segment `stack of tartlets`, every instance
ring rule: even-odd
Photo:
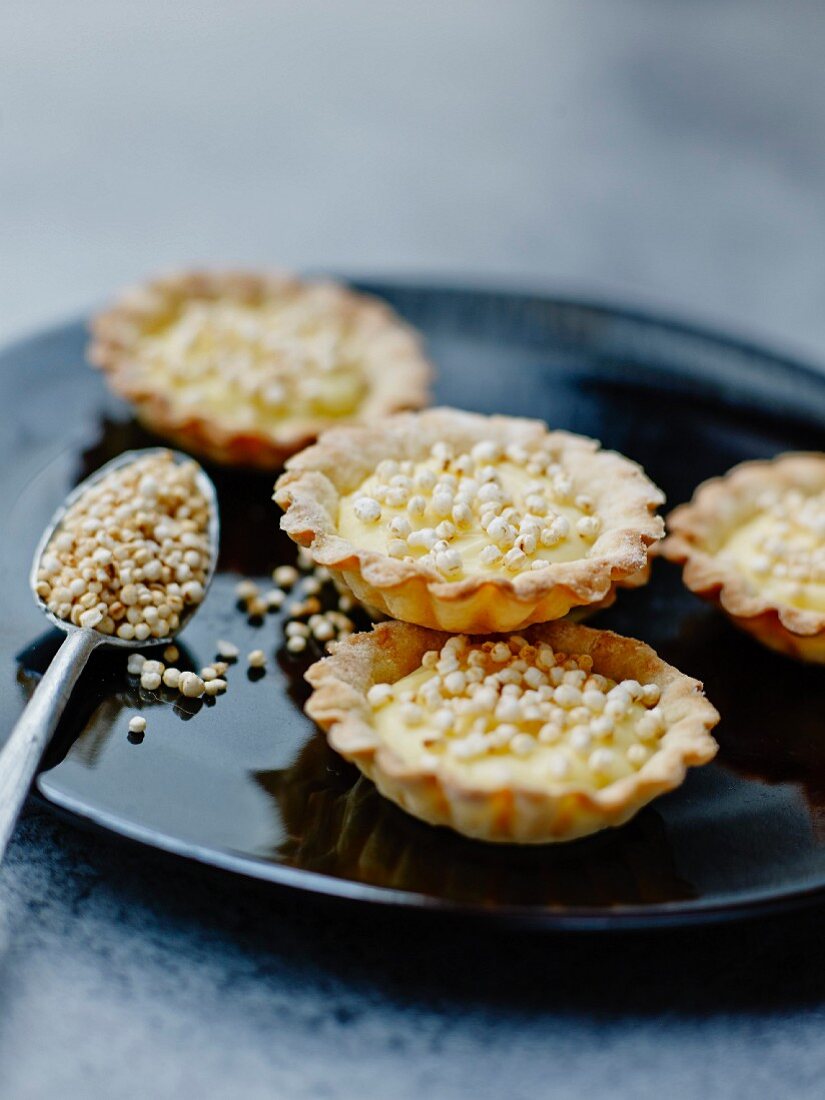
[[[427,404],[430,369],[415,333],[383,304],[343,288],[278,276],[192,274],[155,282],[130,294],[95,322],[91,357],[152,430],[220,463],[274,469],[288,459],[275,491],[285,532],[376,616],[395,619],[340,642],[306,673],[314,691],[306,707],[336,749],[372,779],[383,794],[417,817],[486,841],[536,843],[571,839],[624,822],[654,797],[681,784],[688,767],[710,761],[718,747],[709,732],[719,717],[696,682],[668,665],[644,643],[558,619],[589,614],[614,602],[618,589],[646,584],[653,549],[665,532],[656,510],[665,498],[636,463],[589,440],[530,420],[482,416],[451,409],[398,413]]]
[[[487,841],[535,843],[572,839],[627,820],[652,798],[681,784],[688,766],[708,762],[717,750],[709,731],[719,718],[698,683],[664,663],[643,643],[557,619],[571,612],[587,613],[613,602],[618,588],[646,583],[651,549],[665,531],[655,511],[664,497],[636,464],[581,437],[549,430],[541,422],[439,409],[388,418],[370,427],[336,428],[290,461],[275,488],[284,530],[366,606],[398,619],[341,643],[306,674],[314,692],[305,709],[326,731],[331,745],[370,777],[384,795],[423,820]]]

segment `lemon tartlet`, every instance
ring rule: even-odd
[[[789,453],[768,461],[750,461],[736,467],[723,477],[712,479],[699,486],[690,502],[675,509],[668,519],[669,535],[661,547],[664,557],[684,565],[683,578],[688,589],[717,604],[736,625],[773,649],[805,661],[825,663],[825,455],[818,453]]]
[[[419,408],[427,403],[431,369],[416,333],[384,303],[331,282],[312,282],[277,274],[194,272],[154,280],[129,292],[93,321],[89,359],[104,371],[113,390],[132,404],[139,419],[155,432],[220,463],[274,470],[331,424],[351,420],[365,422],[404,409]]]
[[[662,519],[654,513],[665,498],[637,464],[589,439],[561,431],[551,431],[540,421],[498,416],[488,417],[445,408],[392,417],[368,427],[330,429],[314,446],[293,457],[276,485],[275,500],[284,510],[281,527],[362,603],[382,614],[419,625],[456,632],[503,632],[562,617],[575,608],[593,609],[613,602],[616,586],[634,587],[648,580],[650,547],[665,533]]]
[[[495,637],[451,635],[397,622],[379,624],[372,632],[355,635],[337,644],[332,655],[311,667],[305,676],[314,689],[305,710],[326,732],[330,745],[372,779],[381,793],[418,818],[480,840],[526,844],[569,840],[624,823],[653,798],[682,784],[688,767],[711,761],[718,748],[709,731],[720,719],[698,683],[665,663],[644,643],[568,622],[536,625],[521,634]]]

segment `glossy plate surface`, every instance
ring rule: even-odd
[[[126,673],[123,653],[97,653],[83,677],[37,785],[37,793],[56,809],[120,835],[223,869],[313,892],[377,903],[456,911],[559,928],[601,929],[719,919],[825,897],[825,739],[825,669],[802,667],[764,651],[683,589],[676,568],[659,561],[647,589],[622,593],[616,606],[592,622],[650,642],[664,658],[702,680],[722,716],[718,762],[692,773],[682,789],[657,801],[625,827],[565,846],[523,849],[484,846],[417,822],[378,796],[370,783],[332,753],[302,713],[304,662],[286,654],[280,616],[251,624],[235,605],[234,586],[241,575],[265,578],[275,564],[293,560],[293,549],[279,533],[269,478],[211,470],[221,498],[223,537],[218,577],[207,601],[181,639],[184,661],[198,667],[211,660],[219,637],[268,652],[267,671],[255,679],[242,661],[231,670],[229,692],[210,705],[144,693]],[[742,344],[649,317],[577,302],[490,292],[378,284],[371,286],[423,330],[440,372],[437,401],[480,411],[539,416],[556,426],[591,435],[641,462],[674,504],[689,497],[696,483],[745,459],[825,446],[825,375]],[[77,323],[28,340],[0,356],[4,392],[0,497],[6,527],[2,543],[1,728],[8,732],[59,641],[33,606],[26,582],[29,559],[43,526],[70,486],[124,449],[154,444],[84,363],[85,327]],[[127,739],[127,719],[140,709],[149,725],[139,745]]]

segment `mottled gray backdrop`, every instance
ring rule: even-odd
[[[825,341],[825,5],[797,0],[446,0],[405,3],[382,0],[137,0],[131,3],[3,0],[0,10],[0,334],[14,334],[79,311],[155,268],[196,261],[258,263],[500,279],[614,295],[721,322],[819,355]]]

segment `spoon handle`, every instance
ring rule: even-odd
[[[92,630],[73,630],[67,636],[33,694],[0,753],[0,862],[3,859],[9,839],[41,758],[55,730],[75,684],[91,653],[103,639]]]

